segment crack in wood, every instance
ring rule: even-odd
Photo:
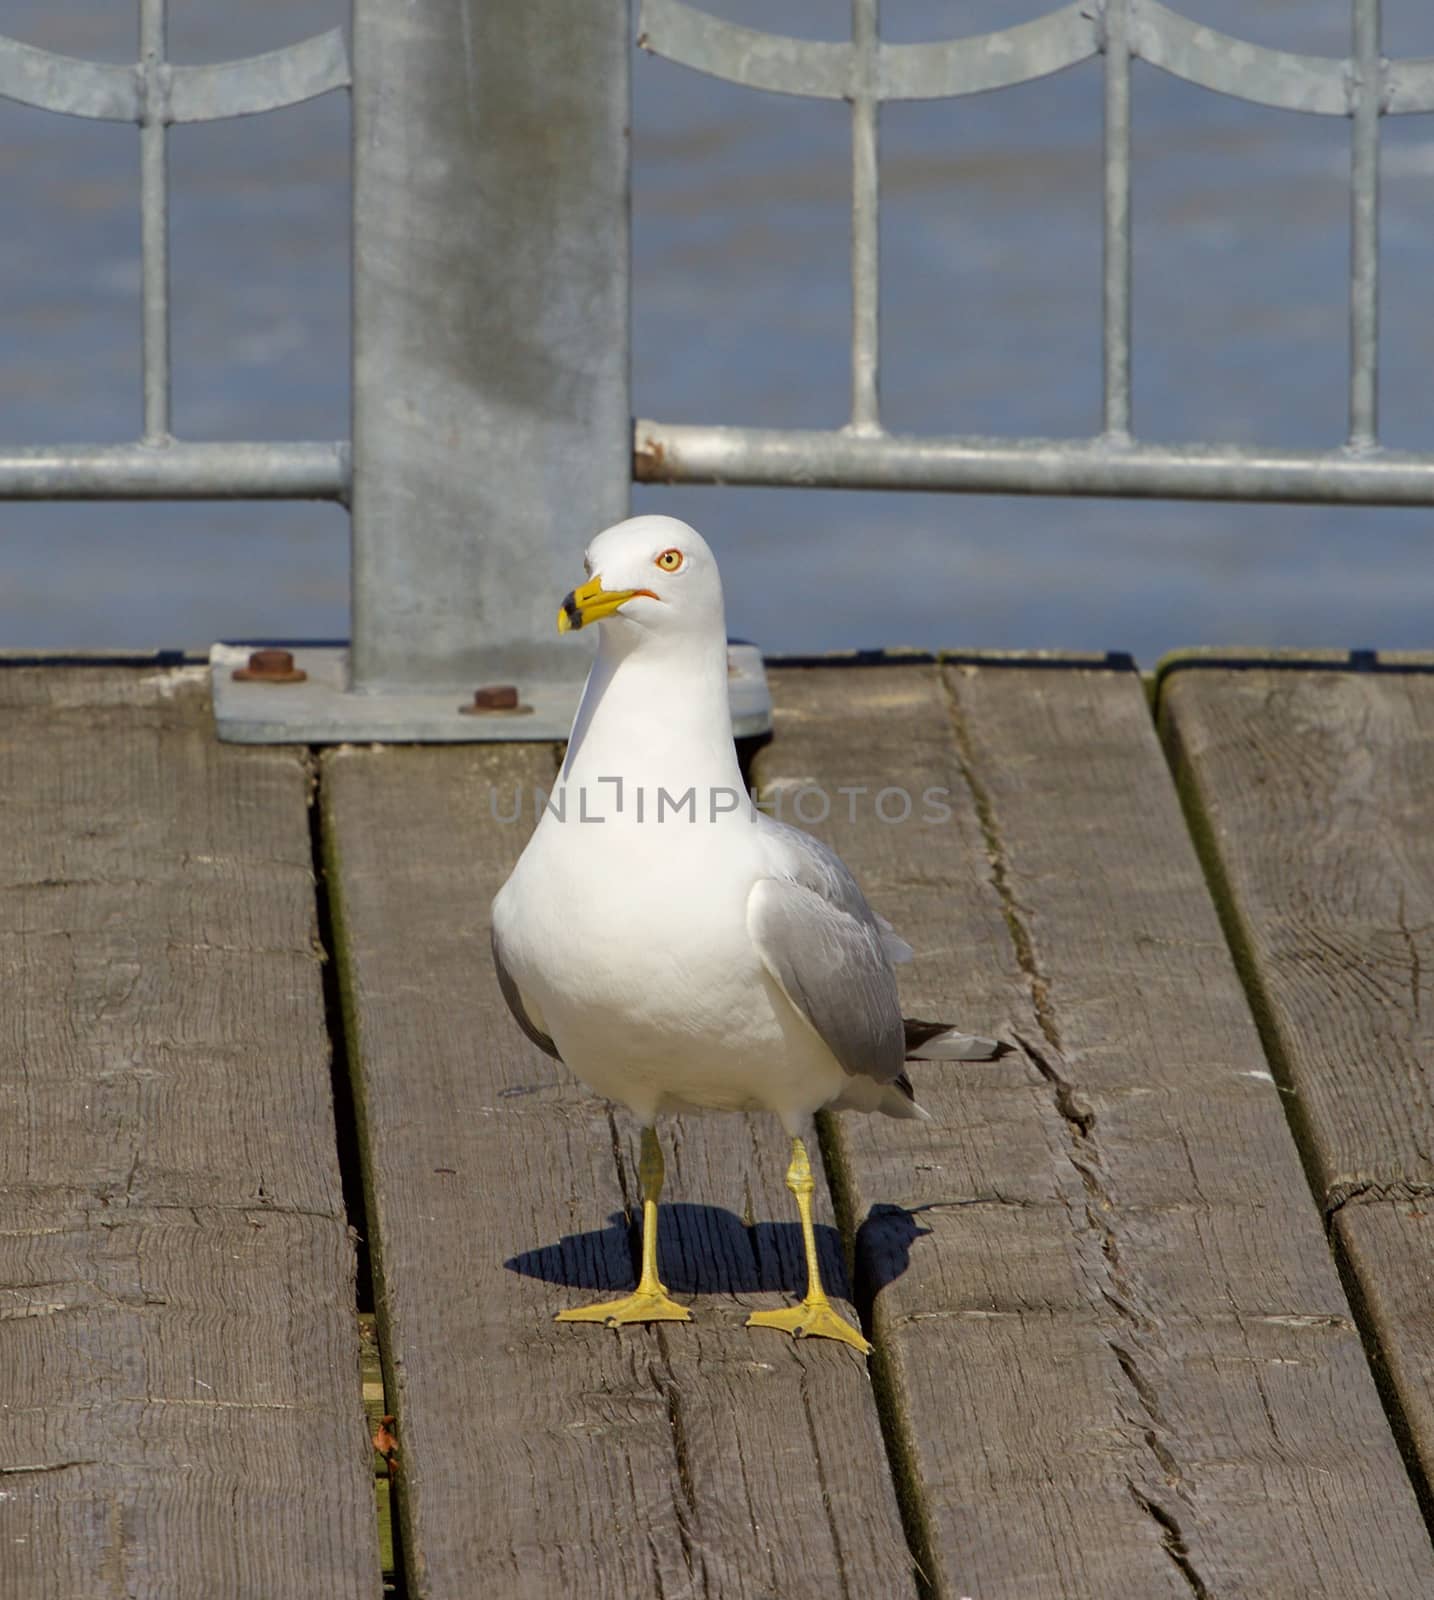
[[[703,1597],[709,1594],[709,1576],[702,1556],[697,1526],[698,1508],[696,1489],[691,1473],[688,1445],[682,1416],[679,1387],[672,1369],[664,1330],[659,1327],[655,1331],[665,1373],[658,1370],[656,1364],[649,1364],[649,1378],[664,1404],[672,1443],[682,1504],[676,1507],[676,1526],[685,1566],[690,1576],[700,1582]]]
[[[695,1516],[697,1511],[697,1498],[690,1471],[687,1448],[680,1407],[678,1388],[669,1365],[665,1378],[650,1368],[652,1380],[664,1402],[673,1444],[679,1484],[689,1515]],[[666,1350],[662,1353],[666,1362]]]
[[[1416,1020],[1422,1020],[1422,963],[1417,941],[1408,924],[1406,908],[1407,892],[1402,885],[1399,894],[1398,919],[1397,924],[1410,958],[1410,992],[1413,1015]],[[1426,928],[1420,928],[1417,932],[1426,932]]]
[[[1353,1179],[1331,1184],[1326,1193],[1323,1213],[1326,1230],[1330,1229],[1341,1210],[1349,1204],[1414,1204],[1420,1201],[1434,1200],[1434,1184],[1406,1178],[1394,1180]]]
[[[1196,1600],[1213,1600],[1212,1593],[1191,1560],[1189,1548],[1177,1519],[1165,1508],[1145,1494],[1132,1482],[1127,1481],[1132,1500],[1160,1527],[1162,1547],[1185,1581]]]
[[[1081,1140],[1091,1140],[1096,1122],[1096,1113],[1081,1096],[1075,1084],[1057,1068],[1048,1056],[1020,1034],[1012,1030],[1012,1036],[1019,1047],[1039,1073],[1051,1085],[1055,1107]],[[1076,1163],[1083,1178],[1089,1184],[1095,1181],[1087,1166]]]
[[[1168,1424],[1161,1410],[1158,1397],[1153,1386],[1140,1372],[1135,1356],[1126,1348],[1111,1340],[1107,1340],[1107,1344],[1135,1391],[1150,1420],[1162,1428],[1167,1428]]]
[[[1139,1309],[1140,1292],[1127,1273],[1114,1220],[1119,1206],[1106,1181],[1102,1156],[1095,1134],[1096,1114],[1082,1099],[1076,1085],[1048,1055],[1014,1030],[1012,1037],[1051,1088],[1053,1100],[1065,1123],[1072,1148],[1066,1154],[1086,1189],[1085,1226],[1099,1242],[1100,1258],[1109,1283],[1097,1286],[1104,1302],[1129,1327],[1132,1338],[1159,1339],[1159,1327]],[[1185,1470],[1164,1437],[1173,1432],[1161,1405],[1157,1386],[1142,1368],[1138,1356],[1130,1346],[1107,1337],[1106,1343],[1151,1425],[1140,1429],[1140,1437],[1173,1490],[1187,1498]],[[1180,1543],[1182,1557],[1189,1566],[1182,1536]],[[1167,1543],[1165,1547],[1175,1560],[1175,1551]]]
[[[976,761],[970,734],[954,691],[943,679],[948,714],[957,748],[959,766],[972,801],[990,869],[990,880],[995,890],[1019,966],[1025,975],[1040,1031],[1052,1049],[1061,1050],[1059,1031],[1050,996],[1049,983],[1038,964],[1033,940],[1025,920],[1024,911],[1016,897],[991,795],[976,773]]]

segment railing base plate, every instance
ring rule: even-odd
[[[563,740],[568,737],[580,692],[578,687],[519,689],[522,710],[473,713],[460,710],[465,702],[462,690],[413,690],[355,693],[348,688],[348,650],[332,646],[292,646],[295,668],[308,674],[304,682],[235,681],[233,671],[246,666],[254,645],[218,643],[210,651],[212,696],[218,736],[222,741],[251,744],[442,743]],[[765,734],[771,729],[771,703],[760,649],[750,644],[729,645],[731,702],[735,734],[740,738]]]

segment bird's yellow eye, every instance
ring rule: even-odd
[[[661,569],[667,572],[674,572],[680,569],[684,558],[681,551],[675,548],[669,548],[655,558],[655,563]]]

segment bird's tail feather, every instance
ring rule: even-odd
[[[1009,1053],[1013,1047],[998,1040],[967,1034],[944,1024],[908,1018],[904,1022],[905,1030],[906,1060],[945,1060],[984,1061],[997,1059]]]

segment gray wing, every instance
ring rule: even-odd
[[[553,1058],[562,1061],[561,1056],[553,1040],[534,1023],[524,1006],[521,995],[503,960],[501,945],[497,930],[495,926],[490,930],[492,955],[501,993],[511,1012],[524,1034],[536,1045]]]
[[[753,888],[747,906],[747,926],[765,965],[794,1007],[801,1013],[849,1074],[868,1076],[880,1084],[895,1082],[903,1072],[905,1038],[896,981],[887,944],[889,937],[839,857],[802,832],[776,823],[782,875],[763,878]]]
[[[872,923],[878,931],[883,949],[890,963],[900,964],[911,961],[914,952],[886,919],[873,912],[853,875],[837,853],[817,839],[792,825],[762,815],[761,819],[784,859],[784,869],[797,882],[819,894],[830,903],[862,921]]]

